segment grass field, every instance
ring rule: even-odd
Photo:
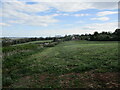
[[[13,45],[13,46],[26,44],[30,44],[41,43],[48,42],[52,42],[52,40],[42,40],[38,41],[33,41],[24,43],[18,44]]]
[[[40,48],[34,49],[28,52],[21,52],[8,57],[4,57],[3,64],[3,87],[25,88],[31,88],[29,87],[40,88],[62,88],[66,87],[70,88],[72,87],[78,88],[76,87],[83,88],[108,88],[117,87],[120,85],[118,79],[119,70],[118,61],[118,42],[110,41],[67,41],[59,44],[54,47],[50,47]]]

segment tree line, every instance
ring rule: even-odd
[[[2,38],[2,46],[10,46],[11,45],[24,43],[33,41],[48,40],[53,40],[53,42],[67,41],[72,40],[82,40],[97,41],[120,41],[120,29],[116,29],[113,33],[109,32],[104,32],[106,31],[99,33],[97,31],[93,33],[95,34],[86,34],[78,35],[80,34],[70,35],[66,35],[62,37],[63,36],[59,37],[45,37],[47,38],[39,37],[40,38],[35,37],[27,38],[15,39],[5,38],[7,37]]]
[[[94,32],[94,34],[86,34],[78,35],[80,34],[76,35],[66,35],[64,38],[65,41],[74,40],[83,40],[96,41],[120,41],[120,29],[116,29],[113,33],[111,32],[106,32],[104,31],[100,33],[96,32],[98,31]],[[74,38],[73,39],[73,37],[74,37]]]
[[[105,32],[97,33],[99,32],[94,32],[94,34],[90,36],[90,40],[93,41],[119,41],[120,39],[120,29],[116,29],[115,32],[111,33],[112,32]]]
[[[54,38],[50,37],[45,37],[47,38],[39,37],[40,38],[35,37],[27,38],[13,39],[5,37],[3,38],[2,39],[2,46],[8,46],[18,44],[29,42],[34,41],[48,40],[52,40]]]

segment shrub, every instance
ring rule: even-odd
[[[59,43],[56,42],[51,42],[53,43],[44,44],[44,47],[53,47]]]

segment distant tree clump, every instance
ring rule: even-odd
[[[115,32],[111,33],[112,32],[101,32],[103,33],[94,32],[94,34],[90,36],[90,40],[93,41],[120,41],[120,29],[116,29]]]

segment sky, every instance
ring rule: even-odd
[[[0,16],[0,28],[2,31],[2,36],[5,37],[49,37],[57,35],[62,35],[62,36],[66,35],[79,34],[86,34],[93,33],[96,31],[100,32],[104,31],[108,31],[113,32],[118,28],[118,3],[116,2],[42,2],[35,0],[30,1],[32,2],[24,2],[20,0],[12,0],[12,2],[8,2],[7,0],[3,0],[6,2],[0,2],[0,11],[1,9]]]

